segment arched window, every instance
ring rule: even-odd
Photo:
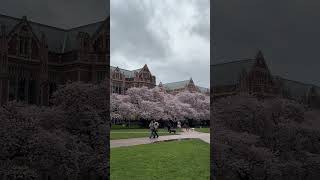
[[[102,36],[99,36],[95,42],[94,45],[94,51],[98,53],[100,53],[104,51],[103,46],[103,40]]]
[[[20,31],[18,37],[19,38],[18,41],[18,52],[19,56],[26,57],[30,57],[31,51],[31,38],[28,31],[27,26],[23,26]]]

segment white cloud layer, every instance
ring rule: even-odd
[[[145,0],[112,0],[110,5],[111,23],[111,65],[117,66],[127,69],[134,69],[141,68],[144,64],[148,64],[149,68],[157,78],[157,84],[161,81],[164,83],[177,81],[186,80],[192,77],[196,84],[205,87],[209,87],[210,57],[210,1],[208,0]]]

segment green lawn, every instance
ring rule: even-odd
[[[206,133],[210,133],[210,128],[195,128],[196,131]]]
[[[165,180],[209,180],[210,174],[210,145],[200,140],[182,140],[178,141],[163,142],[154,144],[140,145],[130,147],[112,148],[111,151],[111,160],[110,165],[111,171],[110,175],[112,180]]]
[[[111,129],[110,138],[111,140],[120,139],[138,138],[139,137],[149,137],[150,133],[150,130],[148,129]],[[159,136],[166,135],[175,135],[172,133],[168,133],[167,129],[159,129],[158,132]],[[177,133],[178,135],[179,131],[177,128]]]

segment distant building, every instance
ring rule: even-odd
[[[108,64],[110,56],[109,47],[109,17],[102,21],[70,29],[66,29],[49,26],[30,21],[25,17],[20,19],[3,15],[0,15],[0,23],[1,27],[0,36],[0,104],[4,104],[8,101],[13,100],[23,101],[32,104],[37,104],[48,105],[49,96],[56,90],[58,85],[62,85],[69,81],[98,82],[104,79],[108,73]]]
[[[176,94],[183,91],[196,92],[200,92],[205,94],[209,94],[209,89],[207,88],[202,87],[195,85],[195,84],[191,77],[189,80],[175,82],[162,84],[162,82],[160,82],[158,86],[161,88],[164,88],[167,93]]]
[[[141,69],[131,70],[122,69],[118,67],[116,67],[110,66],[110,80],[111,78],[110,84],[111,92],[113,93],[124,94],[127,89],[134,87],[142,87],[144,86],[150,88],[154,88],[156,85],[156,78],[150,71],[147,65],[144,65]]]
[[[151,72],[146,64],[142,68],[138,69],[132,70],[123,69],[118,67],[110,66],[110,87],[112,93],[123,94],[130,88],[135,87],[145,87],[152,88],[156,87],[156,78]],[[166,92],[174,94],[187,90],[193,92],[200,92],[204,93],[209,94],[209,89],[204,87],[196,86],[191,78],[190,80],[176,82],[163,84],[160,81],[159,87],[164,89]]]
[[[224,97],[227,96],[244,93],[247,94],[251,94],[260,97],[272,97],[279,96],[295,100],[299,102],[308,104],[314,106],[320,102],[320,88],[314,85],[304,83],[286,79],[281,77],[272,75],[266,63],[263,55],[261,51],[259,51],[254,59],[247,59],[218,64],[211,65],[212,80],[211,89],[214,98]]]
[[[280,90],[279,93],[280,93],[282,97],[295,100],[298,102],[302,103],[307,104],[314,107],[320,107],[320,87],[310,84],[308,84],[292,80],[285,79],[275,75],[275,79],[278,84]]]

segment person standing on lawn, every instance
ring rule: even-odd
[[[154,139],[156,135],[158,139],[159,136],[158,134],[157,131],[159,127],[159,124],[156,120],[154,123]]]
[[[155,125],[153,120],[152,120],[149,125],[150,133],[150,137],[149,135],[150,140],[152,137],[155,138],[155,132],[154,134],[155,130],[155,126],[153,125]]]

